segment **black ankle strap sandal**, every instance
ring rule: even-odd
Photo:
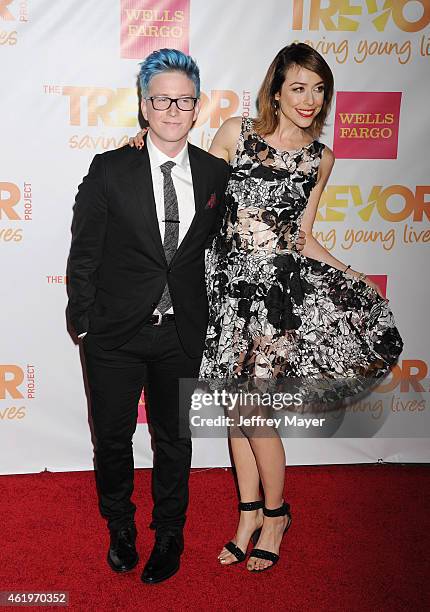
[[[290,511],[290,507],[288,503],[284,502],[279,508],[273,509],[268,509],[265,507],[263,507],[263,512],[264,516],[269,517],[273,517],[288,516],[288,522],[284,530],[284,535],[290,527],[292,521],[292,517]],[[270,561],[273,563],[267,567],[260,570],[251,570],[255,572],[259,572],[267,570],[274,566],[278,562],[280,557],[276,554],[272,552],[263,549],[255,548],[251,551],[249,559],[252,557]]]
[[[289,504],[285,502],[284,501],[281,507],[274,509],[268,509],[265,507],[263,507],[263,514],[268,517],[276,517],[288,515],[291,520],[290,508]]]
[[[234,542],[230,541],[224,545],[227,551],[231,553],[238,561],[228,564],[231,565],[245,561],[246,553],[240,549]],[[263,513],[264,511],[263,503],[260,499],[259,501],[249,502],[239,502],[239,511],[254,511],[263,508]],[[261,527],[252,534],[251,539],[254,545],[255,545],[259,537],[261,531]]]
[[[238,509],[239,507],[239,511],[252,511],[257,510],[263,508],[263,512],[264,512],[264,508],[262,499],[258,501],[250,502],[239,502]]]

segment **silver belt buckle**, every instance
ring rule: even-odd
[[[154,313],[158,318],[157,322],[156,322],[152,325],[159,326],[160,326],[162,322],[163,315],[159,312],[158,313]]]

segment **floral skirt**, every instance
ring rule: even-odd
[[[287,377],[316,382],[323,380],[338,381],[348,379],[362,380],[382,378],[399,357],[403,344],[387,302],[366,284],[328,265],[305,257],[296,252],[281,254],[251,253],[231,251],[220,255],[214,250],[207,252],[206,273],[209,304],[209,321],[204,353],[200,371],[200,379],[281,379]]]

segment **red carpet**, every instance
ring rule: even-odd
[[[369,612],[424,611],[430,608],[429,587],[429,466],[370,465],[366,466],[293,467],[288,469],[286,499],[292,506],[293,524],[284,541],[278,567],[263,574],[249,574],[243,565],[221,568],[216,559],[220,546],[234,534],[237,502],[231,472],[219,469],[192,472],[191,479],[191,502],[186,530],[186,547],[180,572],[167,582],[152,586],[143,585],[138,577],[152,546],[152,533],[147,527],[150,519],[149,470],[137,470],[135,500],[137,504],[138,544],[141,560],[137,569],[127,575],[116,575],[109,569],[105,560],[108,539],[104,521],[98,516],[93,473],[53,473],[0,477],[2,526],[0,574],[0,590],[70,591],[69,609],[80,611],[150,611],[212,610]]]

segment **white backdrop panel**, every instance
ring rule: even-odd
[[[407,399],[407,381],[416,374],[424,380],[428,373],[428,250],[429,246],[428,121],[430,34],[430,1],[406,0],[390,3],[379,0],[267,0],[263,3],[220,0],[123,0],[85,1],[15,0],[0,4],[0,60],[2,91],[0,99],[1,154],[0,165],[1,348],[0,359],[0,472],[4,473],[92,469],[92,450],[85,393],[78,350],[69,337],[65,324],[66,291],[65,276],[74,194],[95,153],[119,146],[138,131],[136,81],[139,63],[146,53],[126,58],[121,42],[121,23],[127,27],[127,8],[134,9],[146,36],[131,40],[127,54],[138,43],[145,49],[155,31],[158,48],[165,45],[162,26],[182,27],[189,11],[190,34],[183,29],[177,40],[198,60],[202,75],[203,109],[190,141],[207,149],[220,123],[231,114],[255,113],[255,97],[268,65],[280,48],[295,40],[308,41],[321,51],[333,69],[340,104],[342,92],[357,92],[356,101],[375,118],[367,93],[401,92],[397,154],[388,159],[382,156],[383,137],[360,139],[357,151],[373,150],[373,158],[343,157],[343,143],[335,144],[335,122],[340,112],[353,114],[356,109],[339,109],[335,100],[322,141],[333,148],[338,158],[321,206],[315,230],[335,256],[356,268],[386,278],[390,302],[406,345],[395,374],[397,397]],[[430,461],[426,429],[422,438],[291,439],[286,446],[290,464],[390,461]],[[224,466],[230,463],[225,440],[195,440],[193,466]],[[152,457],[146,423],[139,423],[135,439],[136,466],[151,466]],[[428,382],[423,397],[428,411]],[[415,419],[414,410],[406,407],[408,418]],[[377,111],[384,116],[384,96]],[[150,16],[155,30],[147,30]],[[368,196],[379,185],[376,197]]]

